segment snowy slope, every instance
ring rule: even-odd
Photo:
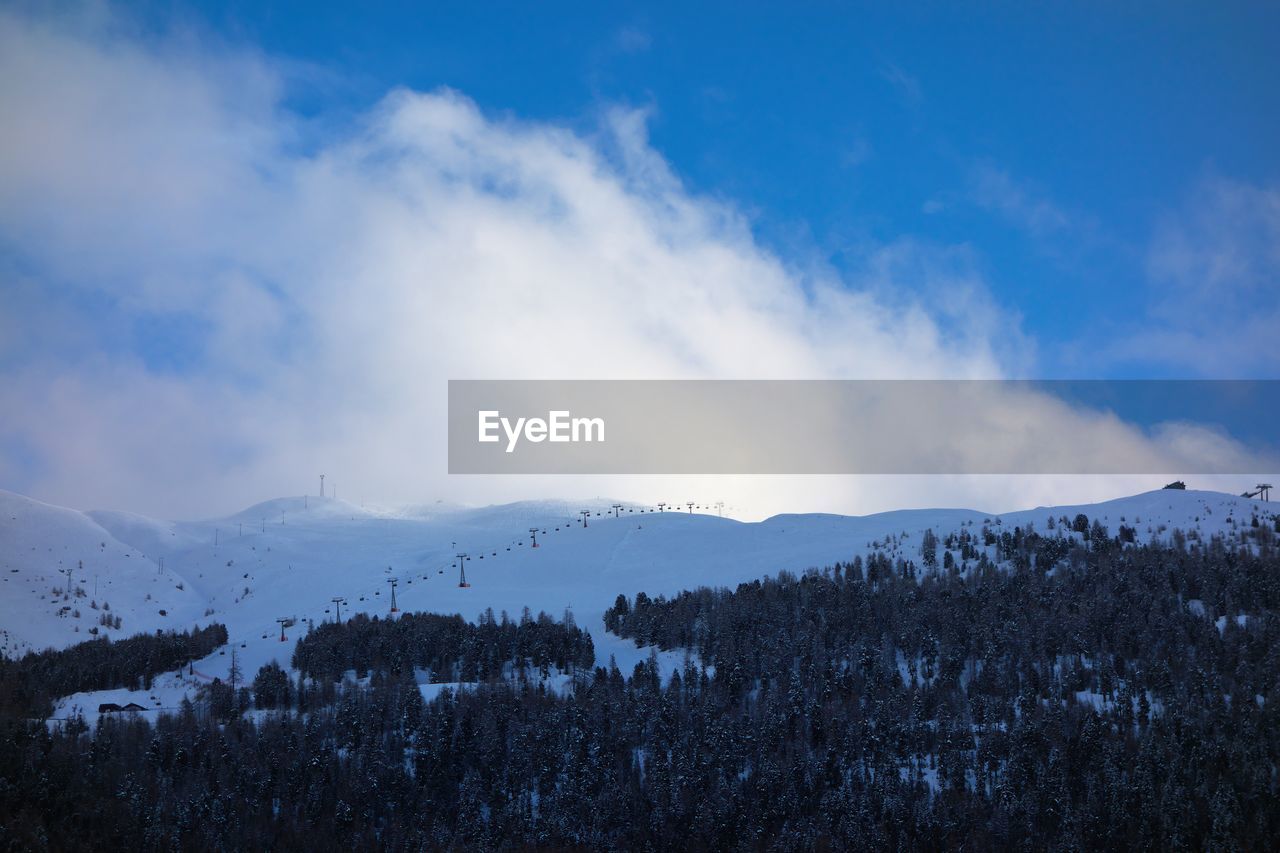
[[[1002,514],[954,509],[897,511],[862,517],[789,515],[749,524],[705,514],[644,512],[634,506],[613,519],[609,502],[528,502],[476,509],[436,504],[405,509],[363,508],[330,499],[285,498],[262,503],[226,519],[168,524],[121,513],[81,514],[0,492],[0,560],[6,579],[0,614],[11,646],[65,645],[85,638],[86,624],[77,635],[48,592],[59,582],[58,563],[85,559],[86,570],[107,579],[112,609],[127,608],[120,635],[218,620],[226,624],[246,674],[275,657],[287,665],[293,642],[279,643],[278,617],[299,622],[285,632],[292,641],[308,622],[333,618],[331,598],[346,597],[342,612],[389,613],[391,578],[396,578],[399,609],[459,613],[473,619],[487,607],[518,617],[523,607],[560,616],[567,608],[594,637],[600,662],[614,655],[625,669],[648,653],[603,633],[600,616],[620,593],[671,594],[700,584],[729,585],[785,570],[799,571],[850,559],[878,547],[918,562],[921,533],[930,528],[941,537],[953,530],[1033,525],[1044,533],[1048,519],[1084,513],[1115,531],[1122,522],[1136,528],[1138,539],[1167,538],[1175,528],[1232,536],[1255,515],[1272,524],[1277,506],[1217,493],[1161,490],[1094,505],[1042,508]],[[225,677],[230,659],[223,651],[196,665],[203,677]],[[466,568],[470,588],[459,588],[456,553],[470,553]],[[586,506],[594,510],[585,530],[576,512]],[[528,527],[538,525],[539,548],[530,548]]]
[[[95,630],[106,636],[125,636],[161,628],[190,627],[203,614],[203,601],[177,572],[161,572],[156,557],[158,550],[145,550],[120,541],[87,514],[38,502],[0,490],[0,653],[11,656],[33,648],[60,647],[91,639]],[[104,615],[121,621],[118,629],[101,624]]]

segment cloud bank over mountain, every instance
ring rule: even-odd
[[[304,491],[325,470],[345,498],[507,500],[531,496],[612,494],[655,500],[675,489],[729,492],[747,515],[784,508],[868,510],[892,494],[916,503],[920,491],[909,481],[821,478],[660,481],[653,479],[446,479],[444,406],[448,378],[996,378],[1034,373],[1034,343],[1021,333],[1017,313],[993,300],[966,247],[900,241],[867,249],[855,277],[839,274],[816,258],[784,258],[753,236],[750,218],[728,201],[690,192],[647,138],[645,112],[606,106],[588,129],[485,113],[460,92],[396,90],[356,116],[307,115],[291,97],[319,73],[235,47],[201,46],[195,34],[150,35],[95,7],[67,18],[0,14],[0,110],[7,118],[0,153],[0,484],[43,498],[77,506],[120,507],[172,517],[212,514],[270,495]],[[932,502],[1024,503],[1062,485],[1014,480],[937,480]],[[1173,452],[1168,437],[1128,429],[1123,436],[1151,453]],[[1094,499],[1111,487],[1081,480],[1071,498]],[[1086,415],[1057,424],[1076,438],[1097,419]]]

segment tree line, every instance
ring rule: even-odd
[[[397,676],[406,671],[427,670],[431,682],[486,681],[502,675],[504,668],[516,661],[530,664],[545,676],[553,669],[567,671],[579,666],[589,669],[595,659],[591,636],[574,625],[570,614],[559,623],[543,612],[534,618],[526,608],[519,621],[512,621],[505,612],[498,618],[488,609],[476,623],[468,623],[459,615],[448,616],[425,613],[406,613],[392,620],[359,614],[343,623],[324,623],[300,638],[292,658],[292,666],[310,678],[340,681],[348,671],[362,679],[375,670]]]
[[[186,631],[159,631],[114,641],[104,638],[87,641],[63,649],[31,652],[18,659],[0,658],[0,716],[45,717],[52,713],[52,700],[78,692],[119,688],[150,689],[154,676],[181,668],[190,662],[204,657],[227,642],[227,629],[219,623]]]

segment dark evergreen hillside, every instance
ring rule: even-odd
[[[120,640],[95,639],[63,649],[29,653],[20,659],[12,660],[0,656],[0,715],[47,716],[51,711],[51,699],[78,692],[119,688],[148,689],[154,676],[180,668],[190,662],[204,657],[227,642],[227,628],[219,623],[190,631],[143,634]]]
[[[253,683],[258,706],[280,708],[259,724],[209,699],[157,724],[105,718],[94,734],[74,725],[54,731],[13,718],[0,723],[0,849],[126,846],[144,849],[892,849],[1269,849],[1280,836],[1280,558],[1265,539],[1248,551],[1176,538],[1172,547],[1129,547],[1086,522],[1087,545],[1053,551],[1033,534],[1001,533],[1001,552],[1013,568],[940,566],[922,581],[911,565],[879,555],[828,570],[658,599],[621,597],[606,619],[621,634],[698,653],[664,685],[652,661],[626,676],[611,665],[583,674],[567,696],[548,691],[531,679],[486,680],[511,660],[588,661],[575,627],[547,619],[467,624],[438,616],[353,622],[316,631],[298,645],[298,664],[321,677],[294,685],[285,670],[265,666]],[[479,686],[424,702],[411,667],[428,667],[437,678],[475,671]],[[368,682],[335,690],[331,678],[346,669],[368,670]]]
[[[604,617],[610,629],[641,644],[693,649],[704,663],[726,674],[796,674],[808,685],[853,677],[892,680],[895,673],[914,683],[927,711],[947,703],[972,709],[1031,690],[1042,700],[1073,702],[1082,690],[1096,694],[1105,702],[1133,706],[1154,701],[1176,704],[1222,696],[1264,700],[1276,686],[1276,655],[1280,648],[1280,573],[1275,552],[1226,551],[1216,542],[1190,552],[1160,548],[1116,548],[1112,542],[1091,552],[1077,549],[1048,573],[1015,556],[1016,569],[1007,572],[984,563],[963,577],[953,570],[915,580],[910,569],[879,554],[825,572],[744,583],[734,591],[703,589],[655,600],[640,592],[631,603],[622,595]],[[996,716],[1011,724],[1014,702],[1006,702]],[[1217,624],[1201,614],[1229,614]],[[1028,540],[1026,553],[1034,553],[1038,544]]]
[[[460,615],[406,614],[391,621],[360,614],[342,624],[327,623],[311,631],[298,642],[291,665],[309,677],[338,681],[350,670],[363,679],[371,670],[398,676],[415,668],[429,670],[432,682],[483,681],[502,676],[507,665],[532,666],[546,676],[552,667],[564,671],[593,666],[594,654],[591,637],[569,622],[557,622],[544,613],[533,619],[527,611],[519,622],[511,622],[505,613],[498,619],[489,611],[475,624],[467,623]]]

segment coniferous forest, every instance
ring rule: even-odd
[[[33,652],[14,660],[0,656],[0,716],[47,716],[52,712],[51,700],[77,692],[117,688],[150,689],[152,679],[157,675],[180,668],[226,644],[228,639],[225,625],[215,624],[189,631],[142,634],[112,642],[104,638],[87,641],[64,650]]]
[[[54,727],[8,712],[0,723],[0,849],[531,849],[1268,849],[1280,838],[1280,559],[1268,535],[1243,548],[1173,537],[1166,545],[1141,546],[1086,521],[1083,542],[1009,530],[996,538],[1001,564],[965,560],[964,542],[948,541],[942,562],[926,541],[920,564],[881,552],[799,576],[784,574],[726,589],[694,589],[670,598],[622,594],[605,618],[608,629],[645,645],[688,651],[684,668],[665,678],[653,657],[626,673],[595,657],[589,637],[569,620],[407,616],[395,621],[360,618],[315,629],[296,646],[292,673],[270,664],[238,692],[221,684],[154,724],[130,717],[104,717],[94,730],[74,722]],[[470,682],[423,700],[421,682]]]

